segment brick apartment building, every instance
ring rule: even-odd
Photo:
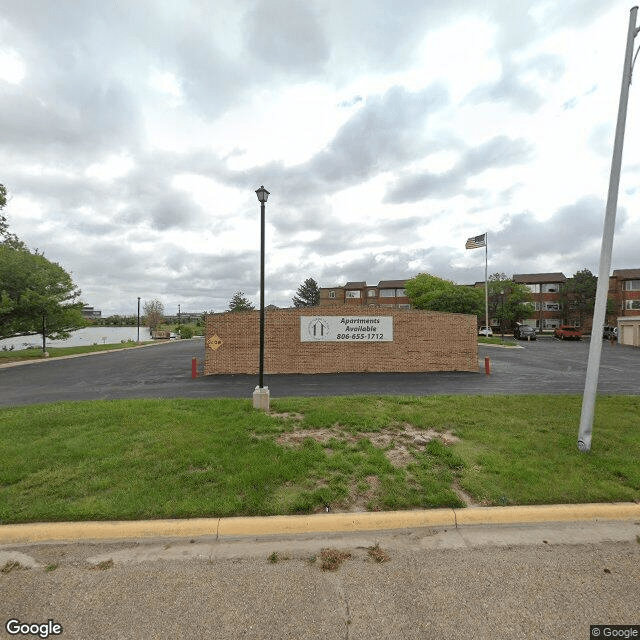
[[[553,273],[523,274],[514,274],[511,279],[516,283],[526,285],[532,295],[531,303],[535,306],[535,317],[524,319],[522,323],[535,327],[539,330],[552,330],[563,324],[563,317],[560,299],[560,287],[568,280],[562,272]]]
[[[531,302],[535,308],[534,316],[523,320],[523,323],[534,327],[540,331],[550,331],[566,322],[581,327],[586,333],[591,330],[591,317],[583,318],[582,323],[568,310],[562,308],[561,293],[561,286],[567,282],[567,277],[561,272],[550,273],[514,274],[512,278],[514,282],[526,285],[533,295]],[[344,286],[326,287],[320,288],[320,306],[327,307],[341,306],[403,308],[408,309],[412,306],[404,288],[408,279],[402,280],[382,280],[376,285],[369,285],[364,281],[347,282]],[[613,314],[606,319],[609,324],[615,325],[619,317],[640,317],[640,269],[620,269],[614,270],[609,280],[609,288],[608,297],[614,302],[615,308]],[[476,282],[475,286],[484,287],[484,282]]]
[[[358,307],[362,306],[407,309],[412,306],[404,288],[407,280],[384,280],[375,285],[367,285],[365,281],[353,282],[347,282],[344,286],[326,287],[320,288],[320,306],[329,307],[345,305]]]
[[[614,270],[612,275],[609,280],[609,297],[613,300],[616,307],[616,317],[636,316],[640,316],[640,269],[623,269],[621,270]]]

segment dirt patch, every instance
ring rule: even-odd
[[[453,444],[461,440],[449,430],[442,432],[431,429],[419,429],[410,424],[406,423],[396,427],[384,429],[376,432],[363,432],[355,434],[344,431],[338,423],[329,428],[317,429],[295,429],[289,432],[283,433],[277,438],[277,443],[283,446],[297,447],[301,445],[305,439],[310,438],[321,444],[326,444],[333,438],[351,443],[355,443],[366,438],[376,447],[382,449],[389,460],[395,467],[403,467],[415,460],[412,451],[422,449],[432,440],[437,439],[446,445]]]

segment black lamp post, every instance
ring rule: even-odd
[[[137,300],[138,304],[137,305],[137,341],[139,344],[140,340],[140,297],[138,297]]]
[[[262,185],[256,192],[258,199],[261,204],[261,251],[260,274],[260,342],[259,365],[259,388],[264,389],[264,325],[265,321],[264,312],[264,281],[265,259],[265,204],[267,201],[269,193]]]

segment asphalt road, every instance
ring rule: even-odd
[[[437,529],[426,528],[323,536],[265,537],[227,541],[205,538],[110,543],[36,544],[0,548],[0,566],[19,561],[21,567],[0,574],[0,637],[11,637],[4,628],[10,618],[26,623],[54,622],[62,626],[62,640],[145,639],[256,639],[439,640],[590,639],[590,624],[640,625],[640,545],[636,540],[640,525],[632,522],[600,522]],[[335,572],[321,570],[321,550],[334,549],[351,555]],[[378,564],[367,551],[377,543],[389,560]],[[275,551],[278,562],[268,560]]]
[[[204,359],[203,340],[185,340],[152,346],[64,359],[55,359],[17,366],[0,366],[0,406],[21,405],[56,401],[150,397],[155,398],[184,397],[250,397],[257,383],[257,375],[220,375],[191,378],[191,358]],[[480,395],[526,393],[553,394],[579,394],[583,393],[589,341],[565,342],[542,338],[534,342],[522,342],[519,349],[479,346],[479,373],[461,372],[405,374],[370,373],[364,374],[264,375],[272,397],[381,394],[402,395],[466,394]],[[605,394],[640,395],[640,349],[608,344],[603,344],[598,392]],[[491,375],[484,374],[484,357],[490,357]]]

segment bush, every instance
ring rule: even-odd
[[[180,334],[181,338],[186,339],[192,338],[193,336],[194,331],[192,327],[188,325],[183,325],[180,330]]]

